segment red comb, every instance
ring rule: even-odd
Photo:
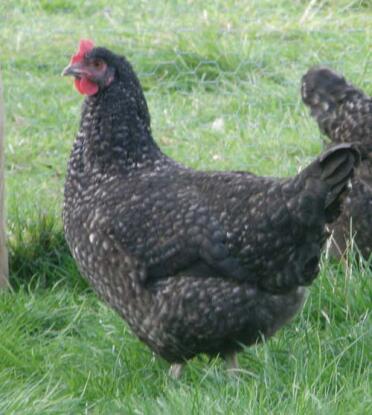
[[[94,42],[88,39],[83,39],[81,40],[80,40],[78,49],[77,53],[72,56],[70,64],[71,63],[72,64],[76,63],[80,61],[85,57],[83,56],[94,48]]]

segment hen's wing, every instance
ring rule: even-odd
[[[175,170],[171,179],[169,170],[164,174],[159,174],[155,176],[145,174],[135,179],[133,183],[129,180],[125,183],[125,191],[131,194],[130,198],[119,204],[111,223],[111,235],[136,257],[144,261],[147,267],[146,281],[172,276],[180,272],[187,274],[197,273],[201,276],[204,272],[224,277],[230,277],[236,279],[249,281],[252,277],[241,266],[240,261],[231,254],[227,246],[227,233],[218,218],[212,213],[204,196],[192,182],[197,178],[197,174],[180,175]]]
[[[148,282],[174,275],[188,275],[225,277],[250,283],[257,283],[271,289],[289,289],[295,285],[309,284],[316,274],[320,251],[324,241],[324,225],[330,215],[334,214],[335,207],[353,170],[357,152],[348,145],[342,145],[328,151],[294,179],[283,181],[235,173],[202,173],[189,170],[177,170],[154,174],[141,173],[141,177],[129,179],[122,185],[127,197],[118,192],[122,199],[120,203],[112,203],[117,207],[111,221],[110,234],[128,252],[145,263],[147,271],[142,282]]]

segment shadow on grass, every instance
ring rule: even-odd
[[[30,220],[18,220],[14,223],[10,224],[10,236],[8,240],[10,275],[10,282],[13,288],[17,289],[23,285],[28,285],[32,288],[47,288],[51,287],[56,283],[62,280],[68,285],[84,290],[89,286],[81,276],[74,260],[71,255],[65,239],[62,227],[53,214],[39,214],[37,217]]]

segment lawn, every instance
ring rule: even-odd
[[[167,377],[168,364],[155,356],[131,334],[121,319],[95,296],[80,276],[64,242],[61,220],[61,210],[66,164],[78,125],[82,98],[73,89],[71,81],[60,76],[80,38],[89,38],[127,56],[140,76],[151,111],[154,137],[167,154],[189,166],[200,169],[250,170],[260,174],[284,176],[293,175],[320,152],[323,146],[322,137],[301,101],[299,94],[300,77],[312,65],[325,64],[343,73],[349,79],[372,95],[372,0],[284,0],[218,1],[134,0],[110,2],[106,0],[8,0],[0,2],[0,62],[5,89],[7,210],[12,290],[0,294],[0,414],[356,414],[372,413],[371,356],[372,345],[371,330],[372,273],[367,264],[355,261],[351,255],[347,267],[323,258],[321,272],[301,313],[272,339],[263,345],[246,349],[239,357],[241,370],[238,376],[226,375],[223,362],[202,357],[190,362],[181,380],[176,382]]]

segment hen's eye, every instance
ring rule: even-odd
[[[93,65],[95,69],[101,69],[103,66],[103,61],[101,60],[95,60],[92,62],[92,66]]]

